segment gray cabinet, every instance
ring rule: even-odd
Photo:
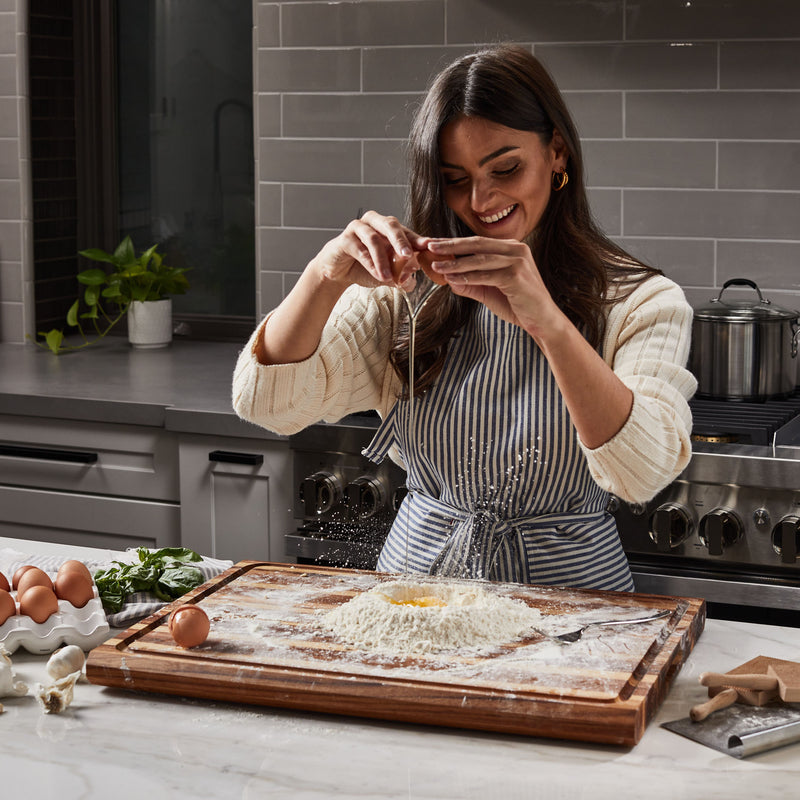
[[[180,520],[177,439],[175,434],[164,429],[145,426],[74,421],[0,414],[0,535],[26,539],[116,549],[138,546],[158,547],[180,545]]]
[[[294,527],[292,501],[293,496],[291,458],[288,442],[245,438],[181,434],[179,444],[181,515],[181,540],[183,545],[209,556],[237,561],[244,560],[285,561],[284,536]]]

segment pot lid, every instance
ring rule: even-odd
[[[800,312],[783,308],[772,304],[770,300],[763,298],[760,290],[756,283],[748,279],[740,278],[733,278],[725,282],[718,296],[710,301],[710,303],[694,311],[694,319],[713,320],[723,320],[729,322],[775,321],[792,320],[800,317]],[[736,285],[748,286],[756,291],[758,295],[758,301],[746,300],[723,300],[722,296],[727,287]]]

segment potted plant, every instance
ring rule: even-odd
[[[165,347],[172,339],[171,295],[184,294],[189,285],[185,276],[186,268],[167,267],[155,244],[137,256],[130,236],[126,236],[112,254],[96,247],[80,251],[80,255],[112,267],[87,269],[78,273],[77,279],[85,288],[82,295],[72,305],[67,313],[66,321],[69,326],[76,328],[82,339],[80,344],[64,344],[64,331],[57,329],[37,334],[45,340],[36,344],[56,354],[82,349],[100,340],[120,322],[123,317],[128,316],[128,339],[135,348]],[[90,325],[95,335],[90,339],[83,325]]]

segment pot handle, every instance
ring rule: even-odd
[[[736,285],[743,286],[748,286],[757,292],[759,299],[759,303],[764,304],[770,304],[769,299],[764,299],[757,284],[752,280],[744,278],[733,278],[724,282],[724,283],[717,297],[713,302],[720,302],[724,291],[730,286]]]

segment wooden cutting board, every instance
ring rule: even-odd
[[[90,652],[85,673],[92,683],[136,690],[400,721],[624,745],[637,743],[702,631],[705,619],[705,602],[697,599],[482,582],[484,588],[541,610],[542,628],[552,632],[571,630],[590,620],[625,619],[670,609],[670,617],[638,625],[590,628],[579,643],[562,645],[539,633],[488,652],[464,651],[397,657],[359,649],[336,638],[320,624],[320,615],[381,582],[396,581],[398,576],[363,571],[257,562],[242,562]],[[188,650],[174,644],[165,622],[173,609],[188,602],[200,605],[211,619],[211,631],[205,644]]]

